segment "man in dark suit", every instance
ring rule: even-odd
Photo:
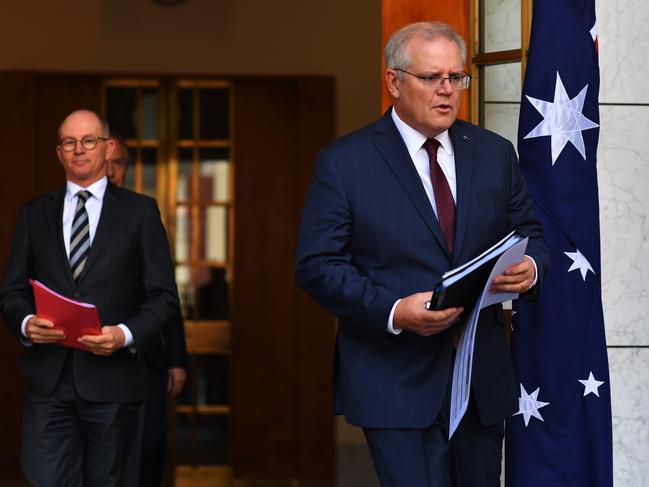
[[[167,437],[167,393],[173,398],[180,393],[185,383],[188,361],[182,316],[178,314],[173,320],[166,323],[161,333],[148,342],[142,351],[142,355],[149,366],[150,378],[150,396],[146,403],[143,422],[142,451],[140,469],[140,487],[155,487],[160,485],[165,465]],[[123,186],[129,164],[129,154],[125,139],[112,132],[111,137],[115,144],[114,149],[107,159],[107,174],[109,181],[119,187]]]
[[[106,158],[115,144],[108,137],[108,128],[94,112],[80,110],[69,114],[59,128],[59,140],[56,150],[67,179],[66,188],[28,202],[19,216],[11,255],[2,290],[1,303],[5,323],[25,347],[20,364],[28,382],[28,396],[23,415],[21,466],[29,484],[37,486],[97,485],[106,486],[136,486],[138,481],[142,403],[148,396],[148,373],[140,354],[166,323],[177,315],[179,304],[167,239],[155,200],[114,186],[106,178]],[[36,279],[62,295],[97,306],[103,334],[79,338],[89,352],[57,345],[63,333],[55,329],[52,322],[37,316],[28,278]]]
[[[531,300],[538,292],[548,261],[541,233],[510,142],[479,127],[456,120],[462,91],[471,81],[464,71],[466,49],[463,39],[448,26],[437,22],[414,23],[394,33],[386,46],[386,81],[394,104],[379,121],[331,143],[318,154],[313,182],[307,197],[299,235],[296,276],[301,286],[339,320],[334,363],[334,411],[364,431],[382,486],[499,486],[503,419],[515,411],[517,388],[506,341],[506,328],[501,304],[485,308],[480,314],[474,352],[472,388],[469,408],[453,438],[448,441],[450,381],[458,333],[471,309],[452,308],[429,312],[425,307],[434,285],[444,272],[476,256],[515,228],[530,237],[526,257],[492,282],[493,292],[516,292]]]

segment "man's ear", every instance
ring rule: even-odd
[[[106,142],[106,148],[105,159],[109,159],[112,158],[113,153],[115,146],[115,142],[114,140],[109,138]]]
[[[398,83],[399,79],[395,70],[391,69],[387,69],[385,74],[386,78],[386,84],[389,92],[393,99],[399,99],[399,90]]]

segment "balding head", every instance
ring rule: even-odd
[[[88,116],[94,118],[101,127],[101,136],[108,137],[109,133],[109,127],[107,122],[95,112],[91,110],[84,109],[80,109],[71,113],[65,118],[61,124],[58,129],[58,136],[61,141],[61,130],[68,120],[77,118],[79,116]]]

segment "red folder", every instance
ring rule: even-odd
[[[97,309],[94,305],[73,300],[55,292],[36,280],[29,280],[32,287],[35,300],[37,317],[49,320],[54,323],[56,329],[63,330],[66,337],[55,343],[87,351],[89,349],[76,339],[84,335],[102,335],[100,320]]]

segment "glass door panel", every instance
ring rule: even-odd
[[[182,276],[183,299],[188,347],[190,352],[189,391],[176,406],[179,435],[184,440],[183,453],[178,459],[179,470],[185,477],[188,470],[206,472],[217,466],[226,466],[229,461],[229,390],[230,282],[232,274],[232,258],[230,246],[233,212],[231,201],[233,170],[230,135],[231,94],[229,84],[224,82],[197,80],[179,80],[172,88],[171,112],[175,114],[172,150],[176,163],[169,178],[175,182],[170,204],[173,209],[176,247],[176,262]]]
[[[225,478],[229,476],[230,370],[230,284],[233,276],[231,246],[234,217],[232,194],[234,172],[231,148],[231,125],[232,101],[230,83],[218,80],[162,79],[109,79],[104,81],[102,94],[103,112],[112,130],[125,139],[131,160],[125,183],[126,188],[157,198],[172,247],[176,279],[185,327],[187,347],[190,355],[186,386],[172,406],[174,410],[172,438],[176,440],[170,451],[175,453],[176,472],[179,478]]]

